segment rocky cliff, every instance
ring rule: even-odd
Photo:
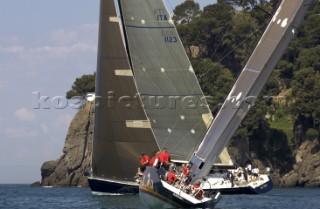
[[[302,187],[320,187],[320,143],[316,140],[311,141],[306,141],[302,143],[300,147],[296,151],[295,159],[295,163],[293,166],[294,169],[282,177],[280,182],[280,186],[291,187],[299,186]]]
[[[94,103],[87,102],[83,108],[79,110],[70,124],[66,138],[62,156],[56,160],[48,161],[44,163],[41,168],[41,174],[42,178],[41,183],[42,186],[75,186],[84,187],[89,186],[86,177],[90,172],[90,167],[92,146],[93,134],[93,123]]]
[[[88,186],[86,176],[90,174],[91,151],[93,136],[93,117],[94,109],[93,103],[87,102],[84,108],[80,109],[72,121],[70,125],[63,150],[63,154],[59,159],[45,162],[41,168],[42,179],[41,184],[43,186],[79,186],[84,187]],[[306,186],[311,187],[320,187],[320,145],[318,141],[314,140],[315,141],[305,141],[295,152],[295,163],[293,166],[294,169],[288,173],[282,176],[279,175],[280,168],[271,168],[271,175],[275,186],[284,187]],[[236,146],[239,148],[230,147],[229,151],[233,159],[235,159],[239,164],[243,164],[248,157],[240,153],[249,153],[249,145],[247,141]],[[254,164],[263,171],[265,170],[264,163],[255,157],[253,158]],[[255,156],[253,152],[252,156]]]

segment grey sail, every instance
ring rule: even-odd
[[[161,0],[120,0],[130,55],[135,78],[138,90],[158,144],[160,148],[167,148],[173,160],[178,160],[185,161],[189,159],[194,150],[199,144],[206,132],[212,120],[212,115],[189,60],[173,23],[164,4]]]
[[[295,34],[296,30],[313,0],[283,0],[259,42],[224,103],[211,126],[205,136],[200,146],[191,159],[193,165],[192,170],[195,180],[209,173],[213,162],[225,146],[249,110],[254,104],[255,100],[287,46]]]
[[[133,181],[133,178],[136,173],[139,162],[139,156],[141,152],[152,153],[159,149],[157,145],[153,134],[150,128],[150,124],[142,107],[140,100],[136,97],[137,91],[132,71],[131,71],[125,46],[122,38],[119,19],[117,16],[114,0],[101,0],[100,5],[100,18],[97,67],[96,82],[96,98],[95,121],[92,163],[92,171],[94,177],[114,180],[127,181]]]

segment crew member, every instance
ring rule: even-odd
[[[193,185],[192,192],[195,198],[201,200],[203,197],[204,192],[203,191],[200,187],[201,183],[202,182],[198,181]]]
[[[167,180],[169,184],[174,184],[177,179],[176,175],[175,174],[175,169],[173,169],[169,174],[167,178]]]
[[[149,162],[149,167],[151,167],[158,168],[159,162],[159,154],[162,152],[158,151],[155,155],[156,156],[153,156]]]
[[[145,170],[147,165],[149,164],[149,160],[150,160],[149,156],[144,153],[142,153],[140,157],[140,165],[138,169],[138,174],[141,175],[142,175]]]
[[[166,148],[165,147],[159,155],[159,158],[161,166],[162,167],[163,167],[168,170],[169,166],[170,166],[170,162],[171,158],[169,154],[168,153]]]

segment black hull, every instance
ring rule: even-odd
[[[156,169],[148,167],[144,173],[144,176],[139,188],[139,195],[142,202],[146,206],[150,208],[214,208],[216,203],[215,199],[199,200],[196,199],[176,188],[172,189],[173,186],[163,182],[159,177],[159,175]]]
[[[254,188],[250,186],[243,187],[227,188],[219,189],[215,190],[211,190],[203,189],[207,192],[215,192],[219,191],[222,195],[229,195],[248,194],[262,194],[270,191],[273,187],[273,183],[270,177],[269,176],[269,181],[266,182],[266,183]]]
[[[89,185],[93,194],[101,194],[105,193],[108,194],[112,193],[121,194],[138,194],[139,190],[139,186],[137,183],[133,182],[123,182],[113,181],[105,179],[93,178],[89,177],[91,178],[88,178]]]

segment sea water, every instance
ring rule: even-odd
[[[32,187],[29,185],[0,185],[0,208],[7,209],[61,209],[71,209],[75,208],[80,209],[146,209],[141,204],[140,200],[138,195],[112,195],[100,196],[92,195],[89,188],[59,187],[46,188],[44,187]],[[222,196],[222,197],[216,207],[218,209],[320,209],[320,189],[315,189],[298,188],[294,189],[274,189],[268,193],[260,195],[240,195]]]

